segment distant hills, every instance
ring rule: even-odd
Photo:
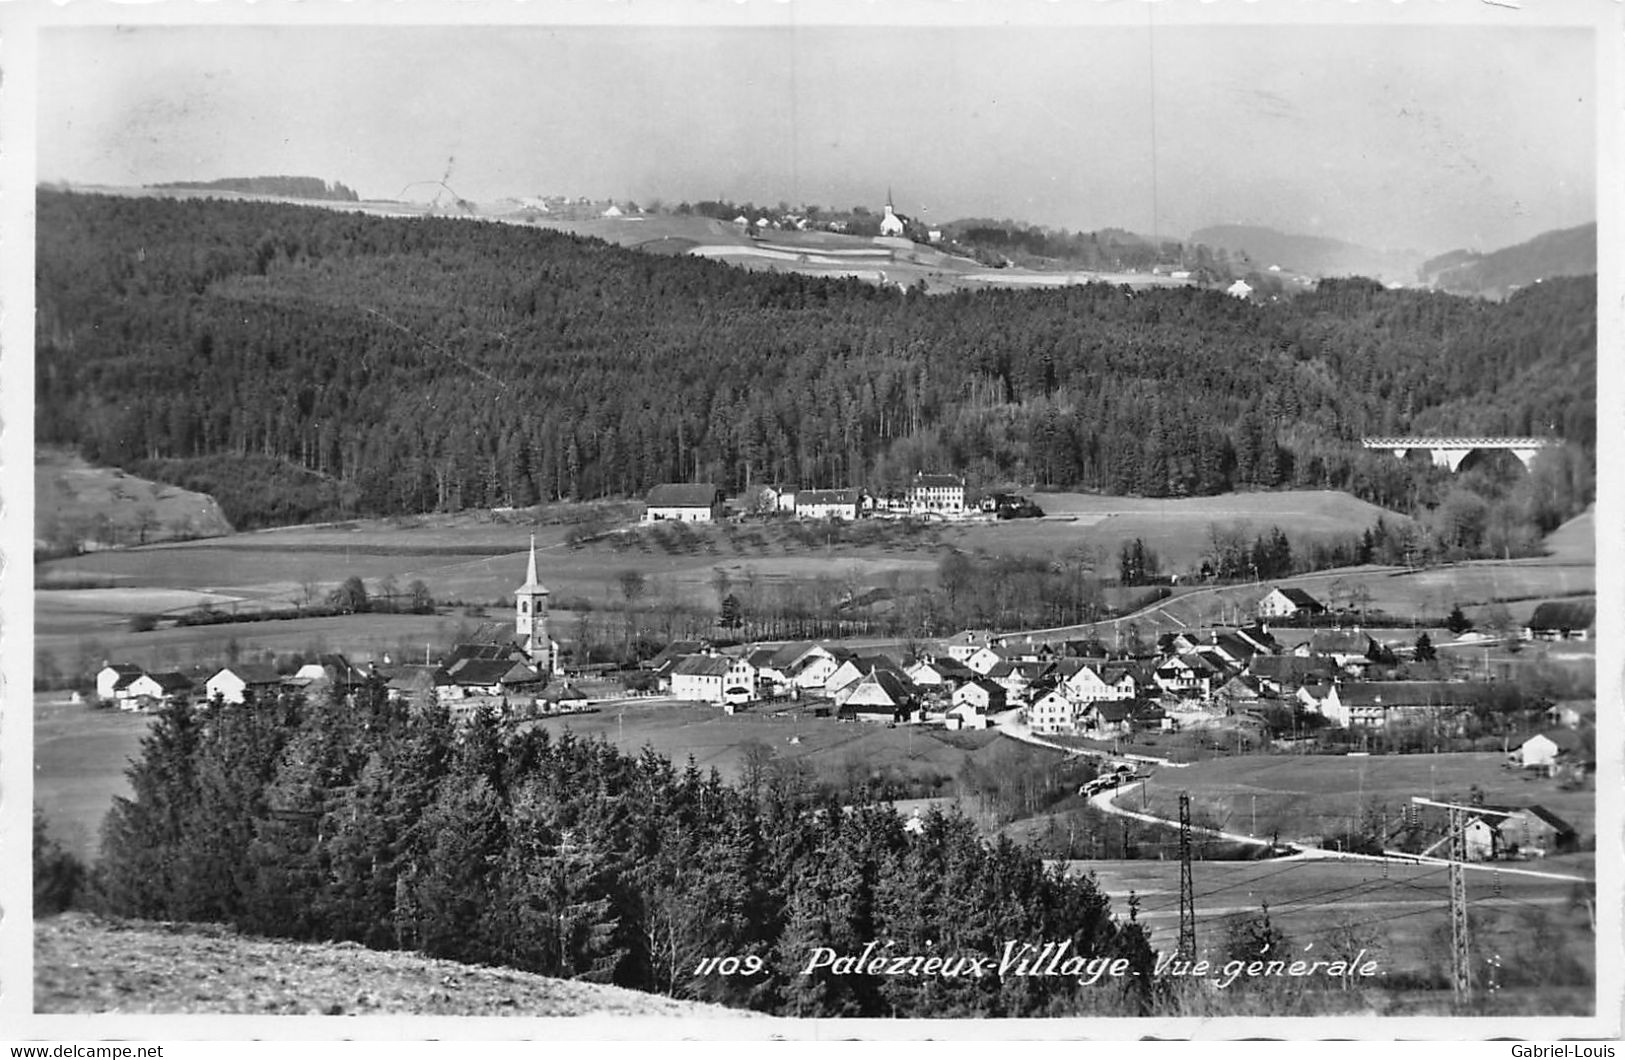
[[[1378,250],[1327,237],[1290,234],[1266,227],[1250,225],[1215,225],[1191,232],[1190,242],[1225,250],[1234,258],[1243,258],[1260,271],[1277,265],[1283,271],[1316,276],[1364,276],[1392,283],[1413,281],[1420,253],[1412,250]]]
[[[1591,224],[1543,233],[1526,242],[1486,254],[1468,250],[1456,250],[1423,262],[1418,271],[1419,279],[1430,286],[1454,293],[1501,298],[1518,289],[1552,277],[1587,275],[1597,272],[1597,227]]]
[[[210,181],[184,181],[156,184],[149,187],[161,189],[234,192],[249,195],[282,197],[309,200],[359,201],[359,196],[355,191],[338,182],[329,184],[319,178],[306,176],[259,176],[255,177],[224,178]]]

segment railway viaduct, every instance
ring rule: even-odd
[[[1440,437],[1394,436],[1394,437],[1362,437],[1363,448],[1389,451],[1402,460],[1411,450],[1426,450],[1431,454],[1433,465],[1455,472],[1468,455],[1475,451],[1492,450],[1504,450],[1512,452],[1527,469],[1535,456],[1540,450],[1556,443],[1548,439],[1531,437],[1444,436]]]

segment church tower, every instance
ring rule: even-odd
[[[516,638],[520,647],[528,656],[532,664],[544,675],[551,675],[555,669],[554,647],[548,631],[549,590],[539,583],[537,575],[534,535],[531,535],[526,581],[516,591]]]

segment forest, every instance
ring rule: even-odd
[[[1163,497],[1275,488],[1334,488],[1410,514],[1437,505],[1451,488],[1448,478],[1357,447],[1360,435],[1439,432],[1544,435],[1568,442],[1581,465],[1595,462],[1595,277],[1547,281],[1500,303],[1336,279],[1291,299],[1256,304],[1195,287],[1138,291],[1102,284],[1043,290],[926,294],[846,280],[746,272],[700,258],[651,256],[556,232],[455,219],[371,217],[284,204],[109,197],[45,190],[38,192],[36,430],[39,442],[73,444],[87,459],[213,494],[239,529],[319,518],[529,505],[540,500],[638,496],[660,481],[711,481],[732,492],[762,482],[895,489],[917,470],[957,472],[988,488],[1011,484]]]
[[[987,843],[965,817],[932,812],[916,830],[858,786],[839,793],[819,789],[792,763],[761,755],[737,787],[645,751],[631,757],[598,740],[503,729],[487,708],[455,732],[444,708],[393,704],[378,685],[356,692],[354,702],[306,703],[297,695],[243,705],[178,706],[159,715],[129,773],[132,795],[115,802],[84,903],[104,913],[141,918],[229,923],[247,932],[304,940],[336,940],[600,982],[793,1016],[950,1016],[1143,1015],[1157,1003],[1149,936],[1132,912],[1116,915],[1090,876],[1066,876],[1008,838]],[[855,955],[873,940],[889,953],[959,957],[997,955],[1008,941],[1068,942],[1074,955],[1120,959],[1139,973],[1088,985],[1070,976],[853,975],[806,967],[818,947]],[[755,973],[719,974],[709,959],[731,957]],[[74,882],[53,862],[47,890],[63,891]]]

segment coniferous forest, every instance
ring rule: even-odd
[[[603,743],[534,729],[510,735],[484,710],[455,733],[444,708],[394,705],[377,685],[356,693],[354,703],[307,704],[294,695],[271,702],[169,708],[160,714],[129,772],[132,794],[109,813],[93,887],[98,908],[123,916],[230,923],[248,932],[307,940],[331,939],[600,982],[795,1016],[918,1016],[1144,1015],[1158,1002],[1148,935],[1129,911],[1114,913],[1091,877],[1066,877],[1008,838],[985,843],[966,818],[933,813],[911,831],[890,807],[817,790],[801,772],[770,761],[735,787],[646,751],[632,758]],[[1070,955],[1124,960],[1134,972],[1085,983],[1076,975],[839,974],[833,966],[806,971],[819,947],[850,957],[876,941],[887,955],[997,958],[1008,943],[1067,943]]]
[[[1343,279],[1268,305],[1189,287],[1134,292],[1109,285],[931,295],[845,280],[750,272],[691,257],[658,257],[549,231],[452,219],[393,219],[282,204],[108,197],[43,190],[38,193],[37,439],[74,445],[89,459],[214,494],[239,528],[324,517],[531,504],[544,499],[637,496],[659,481],[712,481],[731,491],[757,482],[892,489],[918,469],[966,473],[974,484],[1002,482],[1162,497],[1287,487],[1339,489],[1403,511],[1436,502],[1392,456],[1359,449],[1362,434],[1415,433],[1550,435],[1595,454],[1595,277],[1545,281],[1500,304]]]

